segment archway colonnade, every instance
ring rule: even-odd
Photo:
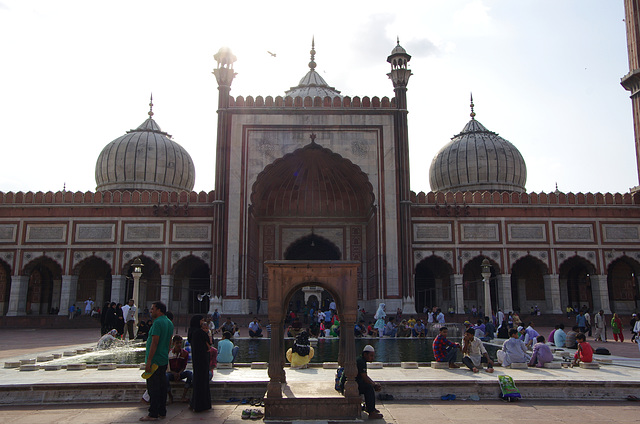
[[[527,255],[516,260],[507,272],[503,272],[498,264],[491,259],[481,255],[470,259],[461,266],[462,273],[454,273],[453,267],[444,259],[434,254],[421,260],[415,268],[416,311],[421,312],[426,308],[439,307],[445,312],[452,309],[455,313],[464,313],[476,308],[486,315],[483,293],[483,278],[481,274],[482,259],[489,259],[491,265],[490,290],[493,310],[516,311],[527,313],[536,308],[543,313],[563,314],[568,306],[586,308],[590,311],[603,310],[607,313],[615,312],[627,314],[637,311],[640,304],[640,286],[638,282],[640,263],[634,259],[624,255],[610,262],[605,273],[598,274],[595,266],[587,259],[578,255],[567,258],[558,266],[557,272],[550,272],[549,268],[542,260],[531,255]]]
[[[43,255],[31,259],[18,275],[13,275],[9,265],[0,261],[0,315],[14,316],[29,315],[68,315],[71,304],[84,311],[86,300],[91,299],[96,307],[102,308],[105,303],[126,303],[133,295],[132,263],[134,258],[125,263],[119,273],[113,273],[109,264],[97,256],[90,256],[76,265],[70,274],[64,274],[61,266],[53,259]],[[190,255],[177,262],[171,269],[169,274],[162,274],[160,264],[150,258],[142,254],[143,274],[140,280],[139,305],[140,312],[150,306],[150,301],[161,300],[177,313],[205,313],[209,311],[211,276],[209,265],[200,258]]]

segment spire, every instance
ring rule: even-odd
[[[311,55],[310,61],[308,65],[309,67],[312,71],[315,70],[316,66],[315,59],[316,50],[315,52],[315,43],[314,36],[312,36],[312,47],[310,51],[310,55]]]
[[[151,118],[152,118],[154,114],[152,110],[153,106],[153,99],[152,94],[151,92],[149,107],[150,105],[150,109],[148,113],[150,119]]]
[[[470,105],[471,111],[470,115],[473,121],[474,120],[475,120],[476,113],[474,111],[474,107],[473,96],[471,92],[470,99]]]

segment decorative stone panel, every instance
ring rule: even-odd
[[[486,241],[497,242],[500,240],[499,233],[499,225],[495,222],[490,224],[461,224],[461,241],[469,242],[480,241]]]
[[[114,260],[114,255],[112,251],[76,251],[73,253],[72,264],[72,268],[75,268],[79,263],[88,258],[94,256],[101,259],[107,263],[113,269],[114,265],[113,258]]]
[[[339,249],[343,261],[346,257],[346,252],[344,252],[344,228],[321,228],[309,227],[307,228],[282,228],[281,232],[282,242],[281,240],[282,251],[282,255],[290,245],[299,239],[309,235],[313,232],[317,236],[327,239]]]
[[[429,224],[416,224],[413,225],[413,238],[415,243],[424,242],[432,242],[436,241],[447,242],[452,242],[452,229],[451,224],[447,223]]]
[[[558,265],[560,265],[566,260],[574,256],[578,256],[584,258],[595,266],[597,262],[596,261],[596,251],[572,251],[558,250],[556,252]]]
[[[509,262],[511,267],[520,259],[528,255],[538,259],[546,265],[548,269],[550,269],[549,260],[549,256],[548,252],[544,250],[536,251],[511,250],[509,253]]]
[[[179,261],[188,256],[192,255],[197,258],[201,259],[204,262],[211,268],[211,252],[207,250],[190,251],[186,250],[175,250],[171,252],[171,267],[175,266]]]
[[[626,224],[603,224],[602,229],[603,241],[608,242],[636,242],[640,241],[640,225]]]
[[[455,269],[454,256],[451,250],[414,250],[414,264],[416,265],[426,258],[432,256],[436,256],[446,261],[451,267]]]
[[[45,256],[52,259],[59,264],[64,271],[65,267],[64,266],[65,252],[61,250],[56,250],[54,251],[35,251],[37,252],[31,251],[23,252],[23,258],[22,262],[24,266],[35,259]]]
[[[127,262],[139,256],[143,255],[152,259],[160,265],[162,261],[162,250],[152,250],[148,251],[144,251],[123,251],[123,262]]]
[[[77,223],[75,229],[75,242],[111,242],[115,241],[115,223],[107,224],[101,224]]]
[[[591,224],[556,224],[554,228],[555,230],[555,237],[557,242],[594,242],[593,227]]]
[[[9,242],[11,243],[16,241],[17,224],[5,224],[0,226],[0,243]]]
[[[129,223],[124,225],[124,242],[162,242],[163,240],[164,225],[161,223],[157,223],[139,224]]]
[[[541,223],[539,224],[508,224],[508,240],[512,242],[537,242],[535,241],[543,242],[547,241],[546,226]]]
[[[210,242],[212,233],[211,224],[204,223],[184,224],[173,224],[172,235],[172,242]]]
[[[58,242],[62,243],[66,241],[67,226],[64,224],[55,225],[49,224],[27,224],[26,235],[26,243],[43,242]]]

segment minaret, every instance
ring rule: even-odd
[[[640,0],[625,0],[625,19],[627,35],[628,56],[629,64],[629,73],[621,79],[621,83],[624,88],[631,92],[632,107],[636,152],[636,157],[638,173],[640,178],[640,49],[639,45],[640,37]],[[632,191],[639,191],[640,187],[635,187]]]
[[[400,46],[398,38],[397,45],[386,60],[391,64],[391,72],[387,75],[392,81],[394,87],[397,111],[395,115],[395,141],[396,165],[398,184],[398,232],[399,254],[398,260],[400,284],[402,288],[403,306],[404,313],[415,314],[415,300],[413,276],[413,271],[411,217],[410,180],[407,109],[407,100],[406,95],[408,81],[412,73],[408,68],[408,63],[412,57]]]
[[[215,180],[214,221],[213,248],[212,257],[211,283],[210,314],[217,308],[222,312],[222,303],[223,289],[226,279],[226,261],[228,221],[229,179],[230,127],[229,100],[231,85],[236,74],[233,69],[233,63],[237,60],[229,48],[222,47],[214,56],[218,66],[213,72],[217,80],[219,93],[218,104],[217,138]]]

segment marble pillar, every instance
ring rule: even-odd
[[[544,286],[545,292],[546,306],[547,310],[543,312],[554,314],[563,314],[562,307],[561,296],[560,292],[559,275],[557,274],[548,274],[544,276]]]
[[[60,308],[59,315],[68,315],[70,306],[76,302],[78,275],[63,275],[62,278],[61,290],[60,299]]]
[[[455,305],[455,309],[457,314],[464,314],[464,297],[463,278],[463,274],[453,274],[453,282]]]
[[[498,292],[499,294],[498,299],[499,305],[495,308],[497,313],[498,308],[502,309],[502,311],[507,313],[513,310],[512,296],[511,283],[511,274],[502,274],[497,277],[498,279]]]
[[[590,275],[591,287],[593,299],[594,307],[594,311],[604,310],[604,314],[611,314],[609,295],[608,288],[607,275]]]
[[[126,293],[125,294],[126,284],[126,276],[122,275],[112,275],[111,297],[110,302],[122,303],[124,304],[127,299],[125,299]]]
[[[29,276],[11,276],[11,286],[9,300],[9,304],[7,312],[7,316],[19,316],[26,315],[26,305]]]
[[[174,279],[173,275],[161,275],[161,286],[160,301],[166,305],[170,305],[171,300],[174,286]]]

